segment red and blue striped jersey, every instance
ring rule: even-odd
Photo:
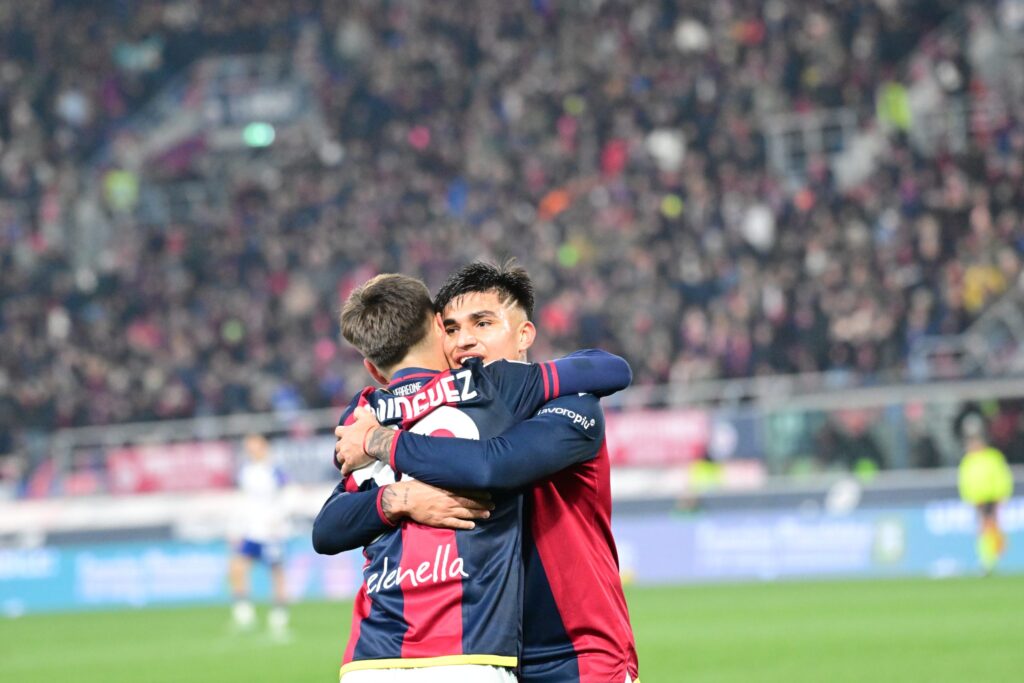
[[[524,613],[524,645],[520,680],[524,683],[535,682],[595,683],[625,680],[626,672],[634,682],[638,679],[638,657],[620,577],[617,552],[611,530],[610,467],[607,449],[602,437],[596,457],[567,468],[533,486],[529,494],[526,531],[524,535],[525,591],[530,606]]]
[[[314,545],[319,552],[336,552],[348,548],[358,538],[365,546],[364,580],[356,600],[350,638],[341,670],[469,663],[514,667],[518,665],[522,604],[522,497],[517,491],[494,494],[492,515],[469,531],[436,530],[408,521],[379,533],[387,521],[378,507],[382,487],[404,475],[383,463],[354,472],[332,494],[314,524]],[[382,422],[420,433],[475,439],[495,437],[526,417],[553,396],[590,390],[609,393],[629,384],[629,369],[623,360],[602,352],[589,352],[538,365],[501,361],[485,366],[474,360],[458,371],[437,373],[409,368],[398,373],[388,390],[364,391],[349,405],[344,421],[358,405],[371,405]],[[373,495],[375,521],[358,496]]]
[[[500,488],[528,486],[524,548],[525,586],[520,680],[527,683],[602,683],[639,677],[636,649],[618,569],[617,554],[610,527],[611,509],[609,457],[604,442],[604,421],[598,400],[592,396],[567,396],[550,401],[534,416],[492,440],[475,442],[459,439],[437,440],[411,434],[398,435],[393,460],[399,468],[430,484],[449,487]]]

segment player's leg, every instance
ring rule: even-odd
[[[273,605],[268,615],[268,627],[272,635],[279,637],[287,637],[289,622],[288,603],[283,547],[280,543],[264,544],[264,557],[269,564],[272,582]]]
[[[980,525],[978,544],[977,550],[980,562],[986,574],[990,574],[994,569],[1005,548],[1005,538],[998,524],[997,505],[994,501],[978,505]]]
[[[250,598],[250,578],[252,563],[259,556],[260,550],[259,545],[246,539],[238,543],[235,548],[229,563],[229,581],[234,601],[232,609],[232,618],[236,627],[243,629],[251,628],[255,623],[255,609]]]

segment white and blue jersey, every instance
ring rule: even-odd
[[[236,551],[253,559],[273,564],[281,562],[283,558],[283,544],[289,532],[288,516],[283,495],[285,479],[281,471],[268,462],[246,462],[239,475],[238,486],[243,495],[236,524]]]

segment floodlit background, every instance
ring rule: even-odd
[[[614,528],[645,681],[1013,680],[1024,676],[1019,640],[1024,608],[1024,498],[1011,498],[999,513],[1009,544],[993,578],[978,578],[975,511],[959,501],[956,485],[964,416],[981,415],[987,435],[1024,480],[1024,6],[1023,0],[568,1],[0,0],[0,680],[335,680],[363,562],[360,553],[320,558],[309,546],[310,522],[334,484],[331,431],[346,400],[368,382],[356,353],[340,341],[336,314],[350,290],[378,272],[401,271],[436,285],[468,260],[516,257],[532,273],[538,294],[536,361],[593,345],[624,355],[635,370],[634,388],[605,401],[613,472]],[[228,632],[227,537],[237,512],[242,437],[261,432],[290,481],[287,583],[295,604],[289,642]],[[258,573],[256,596],[268,596],[268,577]]]

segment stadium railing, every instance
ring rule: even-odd
[[[955,335],[930,336],[919,338],[911,349],[908,364],[911,379],[948,376],[960,377],[1013,375],[1024,373],[1024,275],[994,303],[963,333]]]
[[[678,494],[694,483],[697,463],[711,463],[718,468],[712,475],[723,488],[751,489],[763,486],[768,477],[855,472],[870,475],[879,471],[953,467],[960,457],[957,423],[966,411],[981,408],[995,419],[1002,408],[1024,400],[1024,376],[911,384],[857,385],[857,378],[826,373],[634,388],[606,400],[609,450],[623,496],[664,484],[666,496]],[[49,440],[48,455],[28,472],[20,494],[25,497],[188,490],[229,486],[237,445],[247,433],[268,435],[293,480],[311,484],[336,479],[330,460],[338,408],[203,418],[75,428],[56,431]]]

